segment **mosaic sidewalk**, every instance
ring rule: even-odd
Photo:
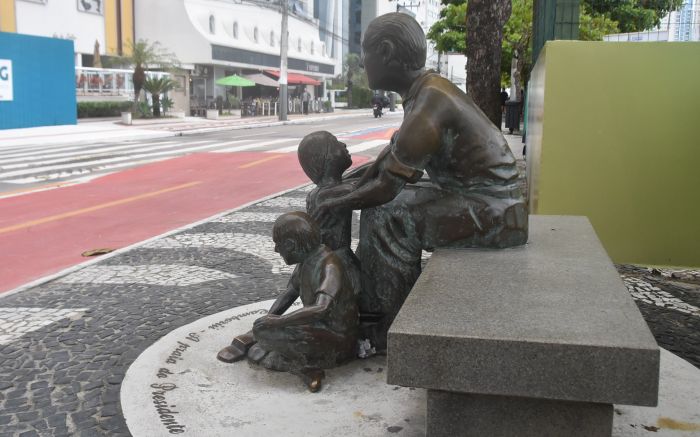
[[[282,212],[303,209],[306,189],[300,189],[241,209],[203,224],[148,243],[39,286],[0,299],[0,436],[116,436],[129,435],[122,415],[119,396],[121,383],[128,367],[143,350],[174,329],[206,316],[234,307],[275,297],[285,287],[290,269],[281,262],[271,243],[271,224]],[[661,346],[700,367],[700,271],[659,271],[630,266],[619,266],[622,277]]]

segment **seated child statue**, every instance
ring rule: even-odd
[[[353,359],[356,355],[358,336],[358,309],[355,295],[343,263],[333,251],[321,242],[321,232],[309,215],[302,212],[292,212],[281,215],[275,222],[273,229],[275,248],[288,265],[297,264],[286,290],[274,302],[267,315],[256,320],[251,332],[236,337],[231,345],[220,351],[217,357],[222,361],[229,362],[236,361],[245,356],[251,362],[272,370],[285,371],[300,375],[312,392],[319,390],[324,376],[323,369],[334,367]],[[304,308],[284,314],[297,298],[301,299]]]

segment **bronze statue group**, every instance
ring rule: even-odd
[[[528,210],[519,186],[515,159],[501,133],[467,95],[437,73],[425,70],[426,38],[419,24],[407,14],[393,13],[378,17],[369,24],[362,42],[364,66],[371,88],[398,92],[403,98],[404,122],[375,161],[345,174],[352,162],[346,147],[327,131],[314,132],[302,139],[298,151],[300,165],[316,187],[307,196],[307,211],[280,215],[273,227],[275,249],[289,265],[297,264],[285,292],[276,299],[268,314],[255,321],[252,330],[233,339],[217,356],[220,361],[232,362],[244,359],[269,369],[299,374],[311,391],[320,390],[325,370],[345,363],[358,356],[358,344],[369,345],[379,351],[386,350],[388,329],[420,274],[422,251],[443,247],[481,247],[502,248],[523,245],[527,240]],[[361,210],[359,247],[356,255],[350,248],[352,210]],[[303,308],[285,314],[296,298],[300,298]]]

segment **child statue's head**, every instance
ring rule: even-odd
[[[345,144],[338,141],[334,135],[326,131],[316,131],[305,136],[300,143],[298,149],[298,158],[301,166],[305,173],[315,184],[319,184],[326,176],[336,180],[340,179],[343,172],[349,168],[352,164],[352,160]]]
[[[303,212],[296,211],[296,212],[285,213],[277,218],[273,227],[273,240],[275,244],[275,252],[279,253],[288,265],[296,264],[301,262],[321,244],[321,234],[317,225],[309,215]]]

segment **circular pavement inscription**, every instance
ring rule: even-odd
[[[251,366],[245,361],[227,364],[218,361],[215,354],[236,335],[248,331],[255,320],[265,314],[273,300],[239,307],[206,317],[169,333],[141,354],[128,370],[121,389],[121,403],[128,427],[134,436],[167,436],[177,434],[196,436],[395,436],[424,436],[426,395],[424,390],[392,386],[385,383],[385,357],[356,360],[344,366],[326,371],[322,391],[311,394],[297,376]]]
[[[128,370],[121,389],[121,403],[128,427],[134,436],[168,436],[178,434],[194,436],[317,436],[321,437],[370,436],[424,436],[426,399],[425,390],[392,386],[385,383],[385,358],[381,357],[355,361],[347,365],[327,371],[322,391],[311,394],[298,377],[286,373],[274,372],[249,365],[246,361],[230,364],[219,363],[215,354],[235,336],[250,329],[254,320],[265,314],[273,301],[269,300],[236,308],[209,316],[171,332],[142,353]],[[700,434],[700,414],[696,407],[700,402],[700,371],[685,361],[662,349],[659,406],[655,408],[615,406],[613,436],[672,436]]]

